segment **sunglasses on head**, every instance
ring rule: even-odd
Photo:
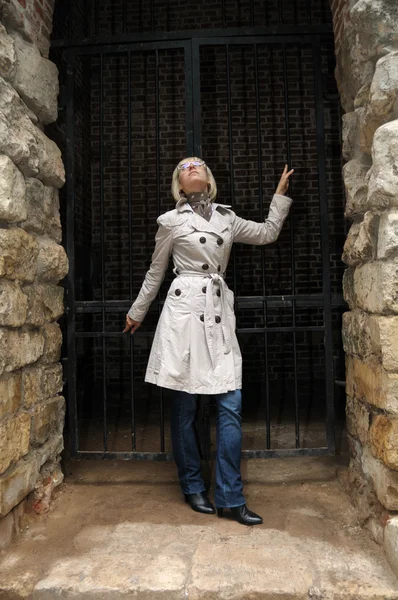
[[[205,164],[205,162],[200,160],[194,160],[196,161],[191,161],[183,163],[179,165],[178,164],[177,170],[184,170],[188,168],[191,164],[194,166],[204,166]]]

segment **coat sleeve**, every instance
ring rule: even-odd
[[[150,267],[146,274],[138,296],[130,308],[127,314],[132,319],[139,322],[143,321],[148,311],[150,306],[157,294],[165,276],[173,246],[173,230],[172,226],[168,225],[166,220],[162,216],[157,219],[158,229],[155,238],[155,248],[152,257]]]
[[[258,245],[264,245],[276,241],[282,228],[282,226],[289,212],[290,207],[292,203],[292,199],[283,195],[275,194],[274,195],[270,205],[268,216],[264,222],[258,223],[254,221],[244,219],[234,215],[233,226],[233,241],[236,242]]]

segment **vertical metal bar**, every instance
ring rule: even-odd
[[[269,26],[270,19],[269,18],[269,0],[264,0],[265,16],[265,25],[268,26]]]
[[[277,0],[278,16],[278,21],[280,25],[283,25],[283,11],[282,0]]]
[[[312,20],[312,13],[311,15],[312,9],[311,4],[311,0],[307,0],[306,4],[307,14],[307,23],[310,24],[311,24]]]
[[[94,12],[95,32],[95,36],[98,36],[100,32],[99,31],[99,0],[94,0]]]
[[[127,31],[127,0],[122,0],[122,32],[124,35]]]
[[[191,156],[194,154],[194,150],[193,146],[194,142],[193,108],[193,88],[192,65],[192,41],[187,41],[184,46],[184,62],[185,84],[185,93],[186,127],[186,156]]]
[[[255,69],[255,87],[256,109],[257,137],[257,152],[258,170],[259,192],[260,221],[264,221],[263,193],[262,184],[262,154],[261,131],[260,97],[259,82],[258,55],[258,49],[257,44],[254,45]],[[264,351],[265,373],[265,398],[266,420],[266,448],[270,450],[271,444],[270,414],[269,391],[268,362],[268,341],[267,330],[264,333]],[[260,247],[261,255],[262,285],[263,307],[263,312],[264,328],[267,328],[267,308],[266,297],[265,274],[265,248],[262,246]]]
[[[132,134],[132,117],[131,112],[132,108],[131,99],[131,52],[128,52],[127,68],[128,70],[128,79],[127,83],[128,87],[127,106],[128,113],[127,118],[127,126],[128,130],[127,134],[128,146],[127,150],[128,158],[128,191],[127,195],[128,201],[128,226],[129,248],[129,297],[131,300],[133,293],[133,266],[132,223],[132,177],[131,173],[132,151],[132,144],[131,140]],[[134,379],[134,336],[130,334],[130,389],[131,423],[131,443],[132,451],[136,451],[136,431],[135,408]]]
[[[102,369],[103,379],[102,383],[103,399],[103,439],[104,451],[107,452],[107,401],[106,378],[106,342],[105,331],[106,327],[105,322],[105,238],[104,215],[104,139],[103,141],[104,133],[104,87],[103,82],[104,72],[103,55],[101,52],[100,57],[100,174],[100,246],[101,268],[101,287],[102,319]]]
[[[254,27],[254,0],[250,0],[250,26],[253,27]]]
[[[285,113],[286,135],[286,144],[288,168],[291,168],[290,126],[289,111],[289,95],[287,69],[286,46],[284,43],[282,48],[283,56],[283,68],[284,90],[284,103]],[[297,369],[297,347],[296,332],[293,330],[293,349],[294,371],[294,391],[295,413],[295,438],[296,448],[300,447],[299,412],[298,392]],[[294,220],[293,209],[290,212],[290,234],[291,256],[292,294],[295,295],[296,291],[295,283],[296,279],[295,272],[294,232]],[[296,327],[296,306],[295,299],[292,299],[292,319],[293,327]],[[292,193],[292,183],[290,183],[290,193]]]
[[[327,196],[325,140],[324,127],[324,115],[321,62],[321,46],[320,37],[316,36],[312,45],[313,63],[313,72],[315,99],[316,126],[318,182],[319,188],[322,265],[323,283],[323,303],[325,334],[324,332],[325,355],[326,414],[327,441],[328,449],[331,453],[335,453],[334,404],[333,346],[332,327],[331,294],[329,245],[328,210]]]
[[[193,123],[194,133],[193,152],[194,156],[201,157],[202,155],[201,132],[201,97],[200,74],[200,46],[197,39],[192,39],[192,67],[193,89]]]
[[[151,26],[151,31],[155,31],[155,19],[154,4],[154,0],[151,0],[150,3],[150,8]]]
[[[155,116],[156,138],[156,189],[157,209],[157,213],[159,216],[161,207],[160,204],[160,117],[159,94],[159,52],[156,48],[155,53],[156,68],[155,71]],[[164,405],[163,388],[160,388],[160,451],[165,453],[165,434],[164,411]],[[160,317],[161,307],[159,303],[159,315]]]
[[[226,53],[226,66],[227,88],[227,100],[228,122],[228,140],[229,154],[230,176],[230,203],[233,207],[235,198],[234,181],[234,174],[233,151],[232,126],[231,94],[230,58],[229,51],[229,45],[225,45]],[[233,245],[232,250],[233,272],[233,282],[235,295],[237,290],[236,283],[237,283],[236,276],[236,254],[235,245]]]
[[[75,58],[73,52],[69,50],[66,55],[66,133],[65,156],[66,178],[66,249],[69,261],[69,270],[66,280],[66,297],[67,337],[67,375],[68,403],[71,456],[75,457],[79,449],[79,439],[77,405],[76,388],[76,369],[77,365],[76,358],[75,301],[75,151],[74,128],[74,112]]]
[[[226,28],[226,9],[225,0],[221,0],[222,19],[222,27],[225,28]]]

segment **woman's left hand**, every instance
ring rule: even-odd
[[[292,170],[288,171],[288,166],[289,165],[285,164],[285,167],[278,185],[276,190],[276,194],[278,194],[285,195],[288,189],[289,185],[289,177],[293,174],[294,170],[295,169],[290,169]]]

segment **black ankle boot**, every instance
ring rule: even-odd
[[[234,519],[240,523],[246,525],[254,525],[263,523],[263,519],[258,515],[247,508],[246,504],[236,507],[232,507],[227,510],[230,510]],[[217,515],[219,518],[223,518],[224,508],[217,508]]]
[[[209,500],[205,491],[193,494],[185,494],[185,500],[191,507],[194,511],[206,514],[213,514],[216,512],[214,506]]]

